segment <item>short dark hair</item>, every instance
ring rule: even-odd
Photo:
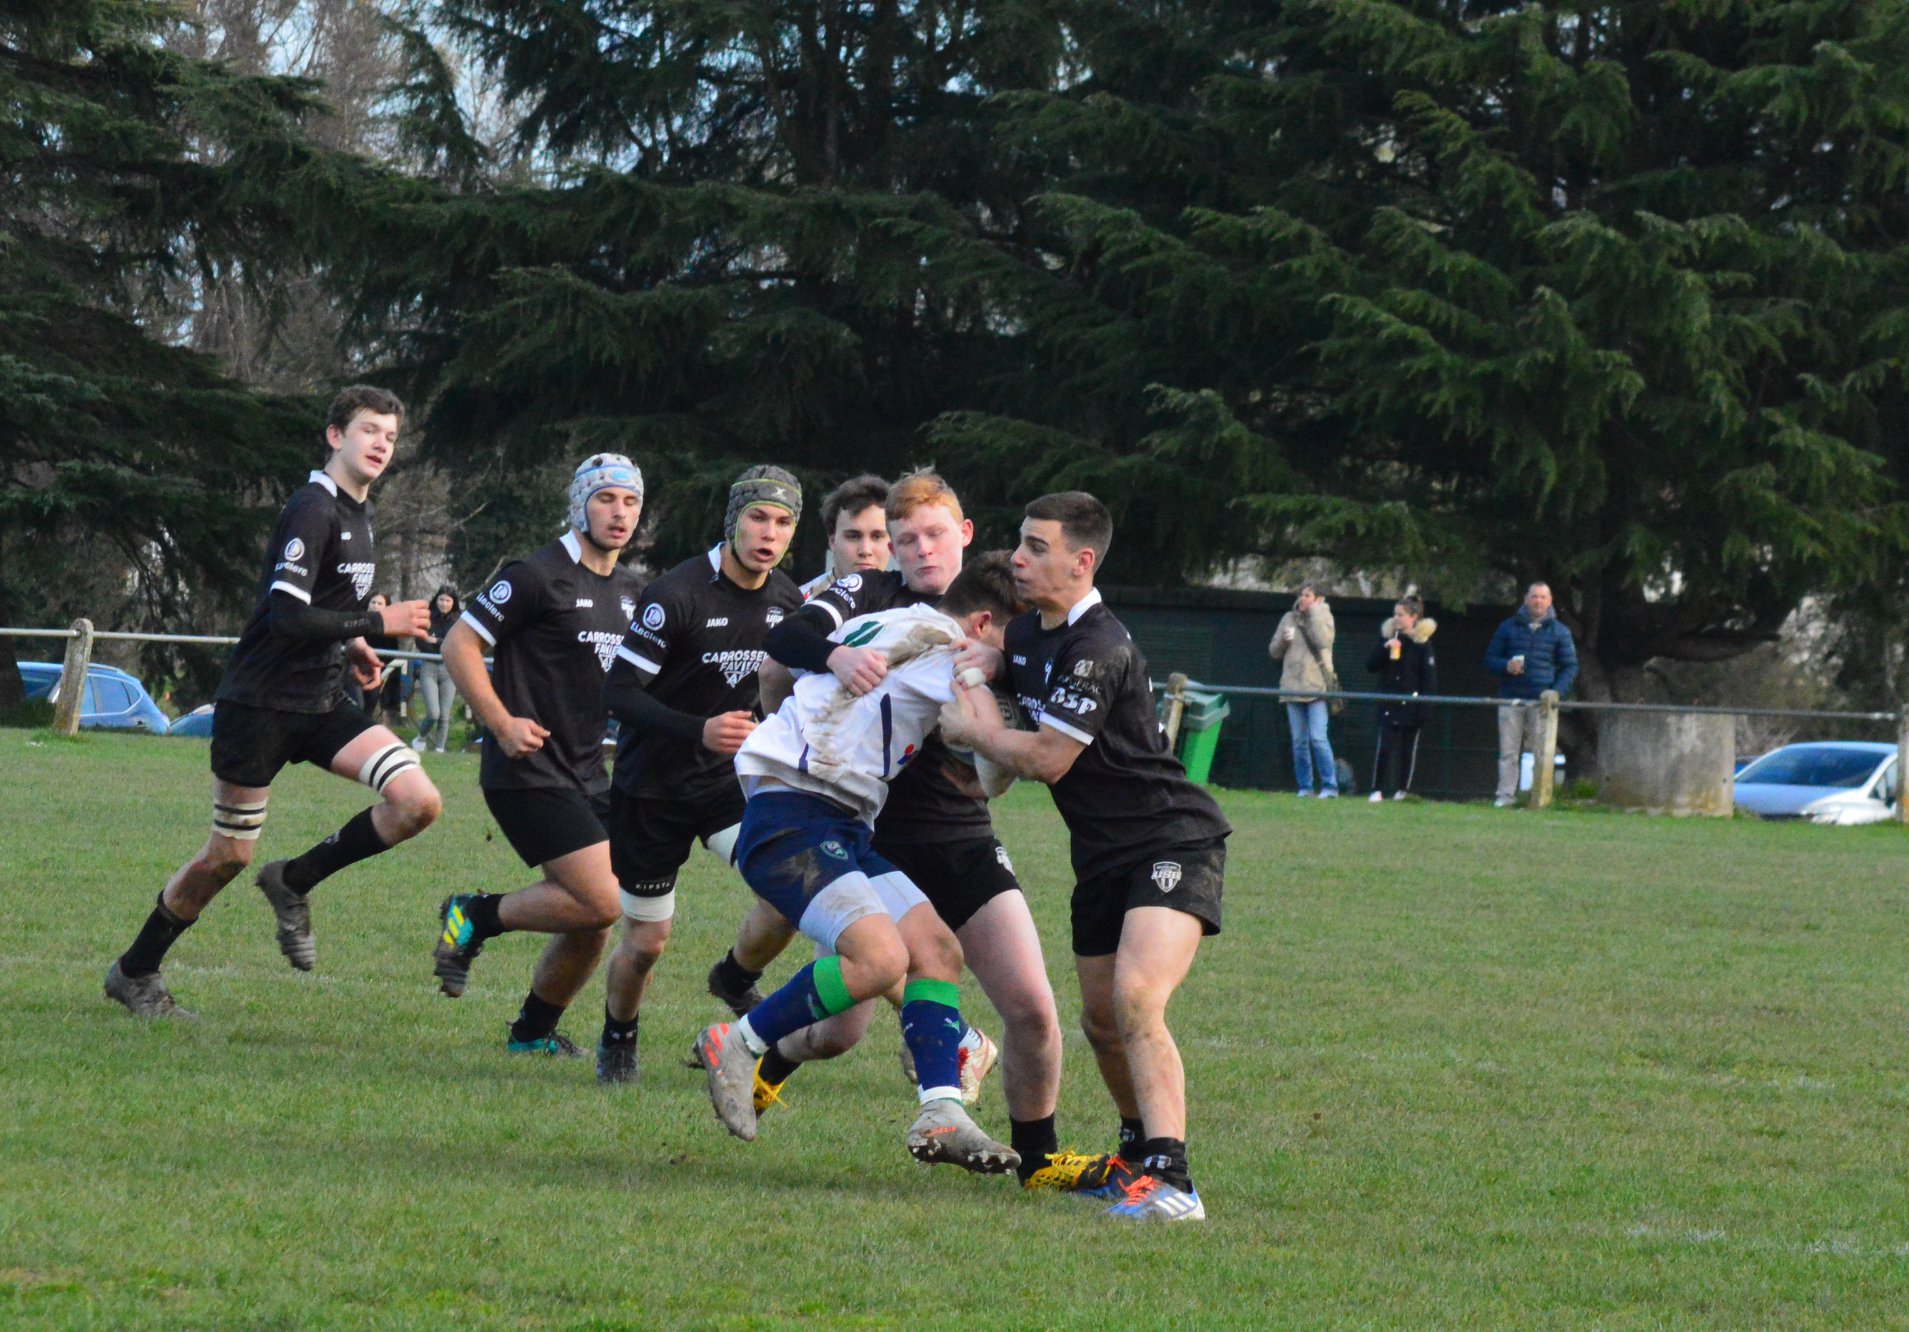
[[[970,558],[942,596],[938,607],[945,615],[956,616],[987,610],[999,621],[1021,614],[1028,608],[1014,585],[1010,552],[996,550]]]
[[[1096,572],[1104,564],[1113,534],[1113,520],[1107,507],[1093,495],[1080,491],[1049,493],[1032,501],[1024,508],[1024,516],[1030,519],[1059,522],[1065,539],[1072,550],[1088,548],[1094,551]]]
[[[863,474],[847,479],[823,497],[821,512],[826,539],[834,538],[837,518],[845,512],[855,516],[871,506],[886,506],[891,486],[884,478],[873,474]]]
[[[1396,604],[1396,608],[1404,610],[1415,617],[1422,617],[1424,613],[1424,603],[1418,595],[1408,594],[1399,598]]]
[[[406,411],[403,403],[393,392],[372,386],[359,384],[347,387],[335,396],[327,412],[326,427],[344,431],[359,412],[394,415],[402,422]]]

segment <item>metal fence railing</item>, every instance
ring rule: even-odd
[[[1419,695],[1415,700],[1429,705],[1500,708],[1508,706],[1538,710],[1540,743],[1533,755],[1532,805],[1546,808],[1552,801],[1557,748],[1557,722],[1561,712],[1672,714],[1805,719],[1894,725],[1897,751],[1897,780],[1899,793],[1909,784],[1909,706],[1899,712],[1818,710],[1565,700],[1549,690],[1536,700],[1510,700],[1496,697],[1455,695]],[[1207,691],[1233,698],[1289,700],[1399,701],[1400,695],[1369,691],[1288,690],[1261,686],[1235,686],[1194,681],[1177,672],[1166,680],[1149,682],[1165,697],[1164,717],[1170,746],[1176,737],[1188,690]],[[1895,800],[1894,821],[1909,825],[1909,791]]]

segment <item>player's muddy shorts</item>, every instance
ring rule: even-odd
[[[736,847],[736,865],[752,889],[813,941],[833,950],[841,932],[868,915],[884,914],[896,921],[927,900],[908,877],[871,849],[872,831],[854,812],[823,797],[797,791],[773,790],[754,794],[747,802]]]

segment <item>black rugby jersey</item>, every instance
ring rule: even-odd
[[[755,711],[760,697],[758,670],[765,657],[763,636],[803,604],[799,587],[781,570],[772,570],[762,587],[749,591],[721,573],[721,546],[676,566],[650,583],[615,655],[634,668],[650,695],[668,707],[703,719],[736,710]],[[732,756],[714,753],[700,743],[626,725],[620,730],[614,781],[619,790],[683,797],[736,781]]]
[[[294,492],[276,520],[254,609],[230,657],[215,698],[306,715],[329,712],[343,700],[344,640],[293,638],[270,630],[270,601],[274,592],[284,593],[318,610],[348,614],[364,613],[375,576],[371,506],[342,492],[328,473],[313,471],[307,483]]]
[[[1077,880],[1085,881],[1130,868],[1165,851],[1185,848],[1227,836],[1232,830],[1209,792],[1187,779],[1180,761],[1169,752],[1157,721],[1146,661],[1125,629],[1103,604],[1097,589],[1070,610],[1067,621],[1053,630],[1042,629],[1038,610],[1013,619],[1004,633],[1009,677],[1019,706],[1035,724],[1048,726],[1086,746],[1066,775],[1051,787],[1055,803],[1070,831],[1072,861]]]
[[[521,560],[507,565],[487,589],[472,598],[462,618],[494,652],[493,687],[511,714],[532,719],[551,731],[540,750],[513,761],[493,742],[484,746],[479,785],[487,790],[572,786],[594,795],[608,789],[609,781],[601,750],[608,719],[602,696],[604,677],[644,590],[641,575],[620,565],[607,576],[595,574],[581,563],[581,538],[573,530]]]
[[[930,733],[919,754],[890,785],[888,798],[877,819],[876,836],[888,841],[909,843],[957,841],[994,836],[986,798],[972,765],[954,756],[936,730]],[[819,607],[833,623],[826,627],[829,633],[857,616],[923,604],[935,607],[940,598],[911,590],[900,571],[885,570],[848,574],[809,599],[805,607]]]

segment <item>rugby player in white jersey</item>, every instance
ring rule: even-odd
[[[287,502],[274,527],[254,610],[231,656],[216,695],[210,761],[214,777],[212,833],[202,849],[170,878],[130,948],[108,969],[104,993],[141,1017],[192,1018],[176,1004],[159,973],[164,955],[226,885],[249,865],[264,824],[272,781],[287,763],[305,762],[370,787],[383,798],[299,857],[262,866],[257,880],[276,917],[278,946],[295,969],[311,971],[316,956],[307,894],[324,878],[416,835],[435,821],[441,809],[440,794],[403,742],[344,696],[345,674],[369,691],[381,680],[381,663],[364,636],[416,637],[429,628],[426,602],[411,601],[367,609],[375,571],[370,488],[393,460],[405,408],[395,394],[362,384],[339,392],[326,414],[327,462]]]
[[[906,1139],[911,1154],[924,1163],[945,1162],[986,1174],[1015,1169],[1020,1157],[975,1126],[962,1106],[959,1072],[961,946],[913,882],[873,849],[874,829],[891,782],[919,758],[943,703],[954,695],[952,665],[956,644],[971,639],[999,646],[999,625],[1017,605],[1002,557],[977,562],[949,586],[938,610],[919,604],[849,619],[832,636],[838,644],[882,653],[882,679],[858,693],[827,672],[802,676],[788,699],[741,746],[735,764],[748,798],[736,847],[738,868],[756,893],[820,946],[823,954],[742,1018],[707,1028],[697,1042],[713,1106],[732,1134],[753,1141],[758,1128],[753,1088],[758,1061],[782,1038],[903,985],[902,1026],[915,1061],[920,1112]]]

